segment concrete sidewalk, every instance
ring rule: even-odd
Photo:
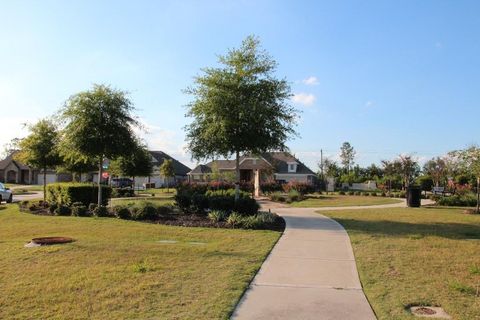
[[[231,319],[320,319],[324,320],[331,319],[339,320],[343,319],[368,320],[376,318],[363,292],[358,276],[354,256],[348,235],[341,225],[327,217],[314,212],[319,209],[307,208],[276,208],[275,211],[285,218],[286,224],[285,233],[278,242],[254,279],[250,287],[242,298]]]

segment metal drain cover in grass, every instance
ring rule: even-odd
[[[47,245],[61,244],[70,243],[74,241],[74,239],[69,237],[60,237],[56,236],[58,237],[45,237],[33,238],[29,243],[24,246],[27,247],[35,247]]]
[[[412,314],[418,317],[432,318],[445,319],[451,319],[451,318],[441,307],[421,306],[414,306],[410,307],[410,312],[411,310]]]

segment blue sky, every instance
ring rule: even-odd
[[[131,92],[131,97],[148,131],[144,135],[151,148],[166,151],[188,164],[193,164],[185,149],[183,126],[187,123],[184,106],[189,99],[181,90],[192,84],[192,77],[200,72],[200,68],[216,65],[216,55],[238,46],[248,34],[258,35],[265,49],[279,62],[278,75],[290,81],[295,95],[292,103],[302,111],[298,131],[301,137],[287,143],[292,151],[315,170],[321,148],[327,156],[335,157],[342,142],[349,141],[357,150],[357,162],[364,165],[404,153],[413,153],[421,160],[478,142],[477,126],[480,115],[480,18],[480,2],[475,1],[95,1],[4,1],[0,3],[0,103],[2,127],[0,145],[25,134],[22,123],[31,122],[54,113],[71,94],[87,89],[94,83],[105,83]]]

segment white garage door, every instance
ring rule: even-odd
[[[164,183],[164,179],[162,177],[158,176],[152,176],[154,177],[150,177],[150,183],[155,183],[155,187],[158,188],[162,187]]]
[[[51,183],[55,183],[57,181],[57,177],[56,174],[47,174],[46,176],[46,180],[47,184]],[[43,174],[39,174],[38,177],[38,184],[43,185],[43,178],[44,178]]]

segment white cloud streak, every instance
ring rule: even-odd
[[[315,102],[316,98],[314,94],[302,93],[297,93],[293,95],[292,100],[294,103],[299,104],[306,106],[311,106]]]
[[[318,79],[314,76],[311,76],[307,78],[302,80],[302,82],[306,85],[318,85],[319,83]]]

